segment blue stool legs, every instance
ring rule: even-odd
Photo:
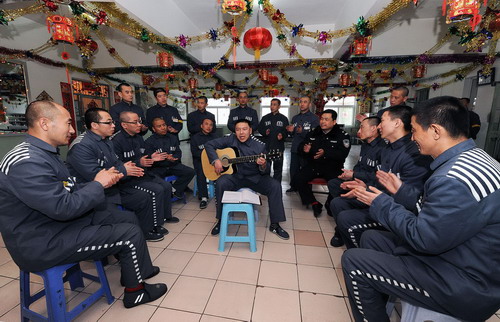
[[[215,188],[214,181],[208,180],[207,178],[208,192],[208,199],[210,199],[214,198],[215,194]],[[195,175],[194,179],[193,196],[197,196],[198,192],[197,179]]]
[[[219,251],[222,252],[224,251],[226,242],[249,242],[251,252],[256,252],[256,238],[255,229],[254,208],[252,204],[234,204],[226,203],[228,204],[223,204],[223,208],[221,216],[221,225],[219,237]],[[228,224],[248,224],[248,236],[227,236]],[[247,220],[231,220],[229,217],[232,212],[243,212],[247,215]]]

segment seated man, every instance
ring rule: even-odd
[[[207,207],[208,199],[208,191],[207,187],[206,178],[203,172],[201,160],[201,154],[205,147],[205,143],[216,138],[216,136],[212,131],[214,124],[211,119],[207,118],[208,119],[204,119],[200,126],[201,130],[192,136],[190,141],[191,151],[193,159],[193,164],[196,172],[199,197],[201,200],[200,205],[200,209],[204,209]]]
[[[342,257],[342,266],[352,311],[355,321],[390,321],[384,308],[389,294],[412,304],[468,321],[485,321],[500,308],[500,258],[497,254],[500,247],[500,164],[482,150],[476,147],[472,139],[468,139],[468,111],[455,97],[443,96],[424,101],[414,109],[412,118],[413,138],[422,154],[429,155],[434,159],[431,165],[433,172],[424,185],[421,207],[416,215],[395,202],[393,198],[373,187],[369,187],[372,192],[362,188],[355,190],[356,198],[370,206],[370,217],[390,231],[366,231],[361,238],[361,248],[347,250]]]
[[[268,200],[271,224],[269,230],[283,240],[289,239],[289,235],[285,230],[280,227],[279,223],[286,220],[283,203],[281,184],[269,176],[269,170],[265,159],[261,157],[254,162],[238,164],[238,170],[235,174],[222,176],[217,180],[216,187],[216,217],[218,220],[212,231],[212,235],[218,235],[220,231],[222,208],[221,202],[224,191],[234,191],[246,187],[267,196]],[[266,152],[264,143],[252,136],[252,129],[249,121],[245,119],[240,119],[235,124],[235,133],[228,136],[212,140],[206,143],[205,147],[210,163],[213,164],[217,173],[221,173],[223,169],[222,163],[218,158],[216,150],[231,147],[236,148],[239,152],[240,156],[258,155]]]
[[[337,114],[334,110],[326,110],[321,113],[320,120],[320,125],[307,135],[300,145],[298,151],[308,162],[292,179],[292,186],[297,187],[303,205],[312,205],[313,212],[315,217],[320,216],[323,205],[317,201],[312,191],[312,185],[307,183],[311,180],[319,177],[328,180],[335,178],[341,174],[344,162],[350,150],[350,136],[339,127],[336,122]]]
[[[144,174],[144,169],[137,166],[131,161],[124,163],[118,159],[114,151],[113,144],[108,138],[113,134],[115,126],[110,115],[106,110],[99,108],[91,108],[86,111],[84,118],[86,126],[88,130],[73,141],[68,152],[67,162],[70,173],[81,182],[90,182],[98,171],[113,167],[124,175],[118,184],[105,190],[109,203],[109,210],[113,212],[120,209],[115,205],[120,205],[136,213],[147,241],[160,241],[168,231],[163,226],[163,220],[154,220],[154,209],[156,205],[156,199],[146,191],[135,188],[136,183],[140,185]]]
[[[144,146],[146,155],[152,155],[155,153],[166,153],[166,159],[154,162],[149,169],[151,172],[162,178],[167,176],[174,175],[178,178],[172,185],[175,190],[174,195],[179,199],[183,199],[183,194],[187,186],[194,176],[196,172],[191,168],[181,163],[182,152],[180,149],[178,138],[173,135],[168,133],[165,121],[161,118],[156,118],[152,120],[152,131],[155,133],[149,137],[145,142]]]
[[[34,272],[48,269],[54,266],[87,260],[100,259],[112,254],[118,254],[121,266],[122,281],[125,286],[123,304],[128,308],[156,300],[167,292],[166,284],[148,284],[142,281],[159,273],[159,268],[152,265],[147,246],[140,228],[134,224],[118,221],[116,217],[107,217],[111,220],[97,222],[95,207],[101,207],[105,201],[104,189],[113,185],[123,176],[113,168],[99,171],[92,182],[84,184],[76,183],[59,157],[58,146],[68,144],[69,139],[74,132],[69,112],[61,105],[48,101],[34,101],[26,108],[26,117],[28,125],[28,134],[26,140],[7,153],[0,166],[0,230],[6,246],[15,263],[24,271]]]
[[[378,126],[381,120],[375,116],[373,117],[368,117],[361,121],[360,127],[357,133],[358,138],[362,141],[360,155],[357,163],[352,170],[343,169],[343,173],[336,178],[328,181],[329,195],[325,205],[328,215],[333,216],[329,204],[332,199],[338,197],[342,194],[349,192],[339,186],[345,181],[357,179],[367,182],[373,181],[373,178],[380,165],[380,157],[381,151],[385,148],[386,144],[384,140],[379,137]],[[340,238],[339,231],[335,227],[335,237]]]

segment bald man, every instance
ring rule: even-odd
[[[104,189],[113,186],[123,176],[114,168],[99,171],[92,182],[80,185],[70,175],[59,155],[58,146],[67,145],[70,137],[74,134],[69,113],[62,105],[47,101],[34,101],[27,107],[26,114],[28,133],[26,140],[7,153],[0,164],[0,230],[7,249],[15,262],[21,270],[33,272],[44,270],[54,266],[87,260],[100,259],[112,254],[119,254],[122,276],[121,280],[125,287],[124,306],[128,308],[152,301],[166,293],[168,287],[164,284],[148,284],[143,281],[158,274],[160,269],[152,265],[144,237],[141,230],[137,225],[121,221],[113,216],[100,216],[94,208],[105,208],[105,198]]]

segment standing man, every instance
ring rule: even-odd
[[[389,100],[390,106],[405,105],[408,98],[409,92],[408,88],[404,86],[401,86],[391,89],[391,94]],[[377,113],[377,117],[382,118],[383,113],[389,108],[389,107],[381,109]]]
[[[253,132],[257,131],[258,126],[259,122],[257,113],[254,109],[247,105],[249,100],[247,92],[240,91],[237,96],[237,99],[239,106],[231,110],[228,119],[227,125],[229,130],[234,133],[235,131],[235,125],[238,120],[242,119],[246,119],[250,124]]]
[[[181,163],[182,154],[178,140],[175,135],[167,133],[167,126],[165,122],[162,118],[156,117],[152,122],[152,129],[154,134],[145,141],[145,155],[153,155],[156,153],[166,153],[166,159],[160,161],[154,162],[149,170],[161,178],[167,176],[174,175],[178,178],[172,185],[175,190],[174,195],[179,199],[183,199],[183,194],[187,186],[191,181],[195,174],[195,171],[191,168]]]
[[[266,144],[267,151],[279,151],[284,153],[285,146],[284,145],[287,134],[286,128],[289,124],[288,118],[279,112],[281,101],[275,97],[271,101],[271,112],[262,118],[259,124],[258,130]],[[273,178],[277,180],[281,183],[282,178],[283,158],[270,161],[273,165]]]
[[[15,262],[21,270],[32,272],[41,271],[59,265],[88,260],[100,259],[113,254],[119,254],[121,269],[121,278],[125,286],[123,304],[128,308],[156,300],[167,292],[166,284],[148,284],[143,281],[160,273],[159,268],[152,265],[147,246],[141,231],[138,226],[134,224],[116,221],[97,222],[94,208],[102,206],[105,201],[104,189],[112,186],[123,176],[114,168],[99,171],[91,182],[84,184],[77,183],[69,173],[59,155],[58,146],[67,145],[70,138],[75,132],[71,125],[71,117],[67,110],[61,105],[48,101],[34,101],[26,108],[26,117],[28,125],[28,134],[25,141],[6,154],[0,165],[0,230],[7,249]]]
[[[426,182],[421,199],[421,207],[416,215],[395,202],[393,198],[373,187],[355,190],[356,197],[363,202],[370,205],[370,216],[390,231],[369,231],[363,235],[360,249],[348,249],[342,257],[342,265],[352,311],[355,321],[390,321],[384,306],[389,294],[415,305],[423,307],[467,321],[485,321],[500,308],[500,257],[495,255],[500,247],[499,223],[500,217],[500,164],[481,149],[477,148],[472,139],[467,139],[468,111],[455,97],[443,96],[424,101],[414,109],[412,118],[413,138],[422,153],[433,158],[431,166],[433,173]]]
[[[143,109],[133,103],[134,91],[131,86],[127,83],[120,83],[116,89],[122,101],[110,107],[110,112],[111,116],[116,125],[115,132],[122,130],[119,116],[122,112],[126,111],[130,111],[138,114],[143,123],[146,120]],[[142,124],[141,127],[141,131],[138,133],[142,136],[146,134],[148,130],[146,125]]]
[[[470,99],[465,97],[460,99],[460,102],[467,108],[469,116],[469,138],[471,138],[475,140],[477,137],[478,132],[480,131],[481,123],[479,115],[473,111],[473,109],[470,105]]]
[[[291,187],[285,192],[290,192],[297,191],[297,187],[292,185],[293,179],[294,177],[305,164],[304,160],[301,157],[298,150],[300,143],[304,140],[308,133],[319,125],[319,117],[310,111],[311,105],[311,99],[307,96],[300,97],[299,106],[300,112],[292,118],[291,125],[286,127],[287,132],[293,137],[291,149],[290,178]]]
[[[211,113],[206,110],[208,100],[206,96],[201,96],[196,99],[196,104],[197,110],[192,112],[188,114],[187,118],[187,122],[188,130],[192,137],[197,133],[201,131],[201,126],[202,122],[206,119],[210,119],[213,125],[212,128],[212,133],[216,133],[216,124],[215,115]]]
[[[326,179],[327,181],[337,177],[342,173],[342,169],[346,158],[350,150],[350,136],[338,126],[336,121],[337,117],[336,111],[328,109],[321,113],[320,121],[320,125],[308,134],[299,146],[298,150],[303,157],[307,160],[307,164],[294,177],[291,185],[297,187],[303,205],[312,205],[312,209],[315,217],[320,216],[323,205],[316,200],[312,191],[312,185],[307,183],[311,180],[318,177]]]
[[[152,124],[154,119],[158,117],[163,119],[167,126],[168,133],[173,134],[178,139],[178,133],[182,130],[183,126],[183,121],[176,107],[167,105],[167,95],[165,89],[161,88],[158,88],[153,91],[157,104],[149,108],[146,113],[147,123],[148,127],[152,130]]]
[[[212,230],[212,235],[218,235],[220,231],[222,208],[221,202],[224,191],[235,191],[245,187],[267,196],[271,223],[269,230],[280,238],[285,240],[289,239],[289,234],[278,224],[286,220],[283,203],[281,184],[269,176],[269,169],[266,160],[260,156],[255,162],[247,163],[242,163],[238,165],[238,170],[235,174],[222,176],[217,180],[216,187],[216,217],[218,221]],[[236,148],[239,152],[240,156],[258,155],[266,152],[264,143],[252,136],[252,129],[248,120],[243,119],[237,121],[235,125],[235,133],[225,137],[209,141],[205,145],[206,150],[210,163],[213,164],[217,173],[221,173],[223,170],[222,162],[218,158],[216,149],[223,149],[229,147]]]
[[[201,161],[201,154],[204,149],[207,142],[212,140],[216,138],[215,134],[212,130],[214,126],[214,122],[208,118],[203,120],[202,124],[200,125],[201,131],[197,133],[192,136],[190,141],[191,151],[193,159],[193,163],[196,173],[196,177],[199,196],[197,196],[201,199],[200,204],[200,209],[206,209],[208,202],[208,197],[207,180],[204,174]]]

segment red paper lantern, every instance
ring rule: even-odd
[[[319,89],[322,91],[325,91],[327,89],[328,85],[328,79],[325,79],[321,81],[319,85]]]
[[[259,76],[261,80],[265,82],[268,81],[269,77],[269,71],[265,69],[260,69],[259,72]]]
[[[190,78],[188,81],[189,88],[192,92],[193,91],[197,88],[198,84],[198,80],[194,78]]]
[[[275,97],[279,95],[279,90],[277,89],[270,89],[269,91],[269,95],[273,97]]]
[[[218,82],[215,84],[215,90],[218,91],[222,91],[223,89],[224,88],[222,83]]]
[[[160,67],[167,68],[171,68],[174,64],[174,55],[170,53],[166,52],[159,52],[157,55],[157,62],[159,66]]]
[[[260,27],[254,27],[247,31],[244,36],[244,43],[246,47],[255,51],[254,56],[255,60],[260,60],[260,53],[261,49],[265,49],[269,47],[272,41],[272,37],[271,33],[267,29]]]
[[[339,84],[342,86],[349,86],[351,82],[351,75],[346,73],[344,73],[339,76]]]
[[[77,27],[70,18],[65,17],[58,15],[53,15],[46,18],[48,31],[52,34],[52,39],[57,42],[57,41],[66,42],[72,44],[75,42],[75,38],[74,31],[76,34],[76,38],[80,37],[79,36]]]
[[[222,11],[223,13],[227,13],[231,15],[239,15],[245,11],[246,11],[246,2],[243,0],[224,0],[223,4],[222,5]]]
[[[361,37],[355,39],[353,44],[351,47],[351,53],[355,56],[366,56],[368,53],[371,46],[371,37]]]
[[[274,75],[269,75],[268,79],[266,83],[269,85],[273,85],[278,83],[278,76]]]
[[[480,23],[481,19],[481,15],[479,14],[480,4],[479,0],[443,0],[442,9],[444,16],[446,13],[446,9],[447,3],[450,3],[450,8],[447,15],[446,19],[446,23],[457,22],[471,19],[470,20],[470,24],[473,30],[476,25]],[[486,6],[488,0],[484,0],[484,5]]]
[[[422,78],[425,76],[426,70],[426,66],[424,65],[417,65],[412,68],[413,78]]]

